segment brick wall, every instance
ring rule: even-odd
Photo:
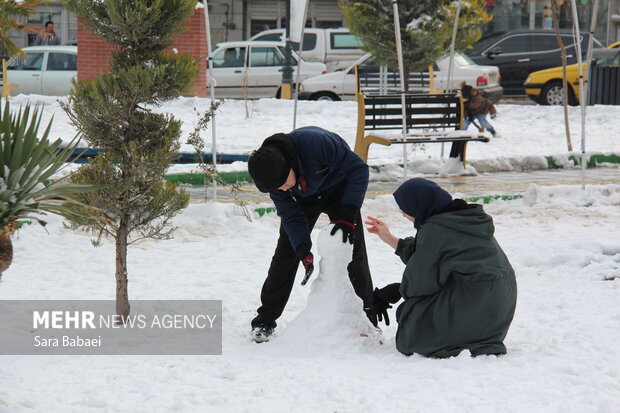
[[[204,8],[196,8],[193,15],[189,18],[182,33],[177,33],[173,38],[172,48],[176,48],[179,53],[188,53],[199,59],[199,71],[192,89],[185,95],[205,97],[207,93],[206,88],[206,42],[204,24]],[[109,60],[114,47],[101,38],[88,31],[82,22],[78,21],[78,80],[82,80],[96,77],[109,70]]]

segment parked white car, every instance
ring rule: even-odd
[[[243,41],[220,43],[217,49],[212,53],[213,65],[212,75],[215,80],[216,97],[229,98],[250,98],[279,97],[282,80],[282,74],[284,62],[284,45],[279,42],[260,42]],[[300,81],[326,72],[326,67],[323,63],[307,62],[301,61]],[[291,62],[294,70],[293,75],[293,82],[296,78],[298,57],[293,52]]]
[[[77,46],[34,46],[24,48],[25,57],[13,58],[7,64],[7,75],[9,83],[19,85],[11,90],[11,95],[26,94],[36,94],[62,96],[67,95],[72,86],[71,80],[77,77]],[[0,86],[5,82],[0,71]]]
[[[363,56],[366,52],[360,49],[361,44],[355,35],[351,34],[347,28],[330,28],[326,29],[316,28],[306,28],[304,31],[304,37],[301,55],[302,59],[309,62],[321,62],[326,64],[328,72],[346,68]],[[250,38],[250,40],[257,41],[284,41],[284,29],[272,29],[258,33]],[[299,43],[292,42],[295,51],[299,51]]]
[[[358,65],[361,71],[365,70],[379,73],[379,66],[372,60],[372,56],[369,52],[347,69],[307,79],[300,84],[300,99],[321,100],[355,100],[356,84],[354,66]],[[500,99],[503,93],[503,89],[499,84],[500,77],[498,68],[494,66],[481,66],[476,64],[463,54],[457,53],[454,59],[454,64],[452,84],[452,89],[460,89],[461,82],[465,81],[470,85],[480,89],[483,95],[496,102]],[[435,64],[433,69],[435,89],[446,89],[449,65],[449,56],[441,59]]]

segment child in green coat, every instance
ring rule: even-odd
[[[397,349],[406,356],[416,353],[429,357],[451,357],[468,348],[472,356],[486,354],[506,354],[506,348],[503,343],[514,315],[517,293],[515,274],[506,256],[494,237],[493,219],[478,205],[471,205],[460,199],[453,200],[451,196],[432,181],[415,177],[403,183],[394,193],[394,197],[405,218],[411,221],[417,230],[416,236],[403,239],[395,237],[383,221],[369,216],[366,222],[369,232],[377,235],[394,249],[406,266],[401,282],[389,285],[381,289],[375,289],[374,298],[375,311],[385,317],[388,326],[387,309],[402,298],[403,302],[397,309],[396,316],[398,327],[396,338]]]

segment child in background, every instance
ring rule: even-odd
[[[465,118],[463,121],[463,130],[467,130],[470,124],[472,123],[476,124],[476,120],[481,128],[486,128],[494,137],[498,137],[495,129],[487,120],[486,115],[490,114],[492,119],[496,117],[497,112],[491,100],[485,98],[480,95],[479,90],[463,83],[461,90],[464,102]]]

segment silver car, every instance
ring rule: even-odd
[[[13,58],[7,64],[7,79],[2,79],[0,74],[0,86],[5,81],[19,86],[11,89],[11,96],[22,94],[33,94],[63,96],[67,95],[72,86],[71,79],[77,78],[77,46],[34,46],[24,48],[25,57]]]
[[[344,70],[329,73],[302,81],[300,88],[300,98],[314,100],[355,100],[356,84],[354,66],[358,65],[360,72],[378,76],[380,66],[374,62],[372,55],[368,53],[359,59],[355,64]],[[460,84],[464,81],[468,84],[479,89],[484,96],[496,102],[500,99],[503,93],[503,89],[499,84],[500,79],[498,67],[493,66],[482,66],[476,64],[463,54],[457,53],[454,58],[453,75],[451,85],[452,89],[460,89]],[[446,89],[449,66],[449,57],[444,57],[436,62],[433,69],[434,77],[434,88],[438,90]],[[412,91],[419,91],[413,81],[410,85]],[[391,87],[398,92],[399,87],[392,82]],[[390,73],[391,78],[394,82],[394,73]],[[420,86],[420,91],[429,89]],[[364,75],[360,75],[360,82]]]
[[[215,81],[216,97],[231,98],[254,98],[279,97],[282,80],[282,73],[284,62],[284,45],[279,42],[263,42],[242,41],[220,43],[217,49],[212,52],[213,66],[212,76]],[[300,81],[326,72],[326,64],[315,62],[305,62],[301,60],[301,66]],[[292,52],[293,82],[296,78],[298,57]]]

